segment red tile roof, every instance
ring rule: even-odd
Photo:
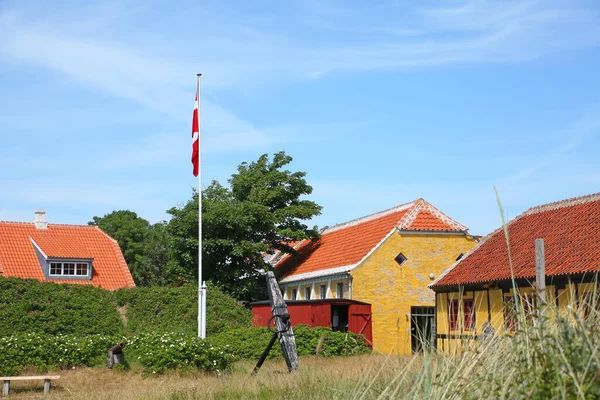
[[[420,199],[371,215],[325,229],[321,234],[321,238],[316,241],[305,240],[297,246],[298,256],[285,256],[276,264],[276,268],[281,271],[283,278],[348,266],[354,266],[359,263],[387,237],[395,229],[402,231],[433,231],[458,232],[467,231],[466,227],[451,219],[423,199]]]
[[[95,226],[66,225],[50,224],[47,229],[37,229],[33,223],[0,222],[0,275],[7,277],[33,278],[42,281],[51,281],[60,283],[89,284],[111,290],[135,285],[117,242]],[[69,259],[93,259],[92,266],[93,273],[92,280],[70,279],[45,279],[32,240],[48,258]]]
[[[551,276],[595,272],[600,271],[600,193],[569,199],[532,208],[508,223],[509,240],[515,278],[535,278],[535,239],[539,238],[544,239],[545,251],[546,275]],[[510,268],[504,229],[500,228],[487,236],[459,261],[447,270],[430,287],[436,287],[511,279]]]

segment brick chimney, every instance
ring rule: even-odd
[[[46,211],[40,209],[36,209],[34,212],[35,216],[35,220],[34,220],[36,228],[39,229],[46,229],[48,228],[48,224],[46,220]]]

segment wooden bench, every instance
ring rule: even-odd
[[[50,390],[50,386],[51,380],[60,378],[60,376],[20,376],[16,377],[0,377],[3,382],[3,396],[7,396],[9,392],[10,388],[10,381],[31,380],[44,380],[44,393],[46,393]]]

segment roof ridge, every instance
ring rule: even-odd
[[[73,224],[53,223],[48,223],[48,226],[69,227],[82,228],[93,227],[96,225],[80,224]],[[10,221],[0,220],[0,224],[5,224],[26,225],[35,225],[35,222],[12,221]]]
[[[565,199],[532,207],[522,213],[519,217],[522,216],[536,214],[542,212],[554,210],[567,207],[591,202],[600,200],[600,192],[566,199]]]
[[[426,200],[422,198],[420,198],[416,207],[409,214],[405,216],[401,224],[399,224],[398,229],[403,230],[403,229],[410,230],[408,228],[417,217],[421,211],[425,211],[430,212],[434,216],[444,223],[449,225],[459,230],[464,231],[468,231],[468,227],[459,223],[459,222],[450,217],[444,213],[439,209]]]
[[[418,214],[420,209],[423,204],[424,200],[423,198],[419,198],[413,203],[416,203],[413,209],[402,218],[399,222],[397,226],[400,230],[404,229],[404,226],[410,225],[414,220]]]
[[[348,227],[353,226],[379,218],[383,217],[383,216],[409,208],[421,199],[418,199],[413,201],[406,203],[381,211],[361,217],[342,223],[332,226],[322,230],[320,234],[325,234],[334,232]]]

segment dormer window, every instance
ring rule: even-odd
[[[91,263],[88,261],[72,260],[66,261],[52,260],[48,262],[48,278],[64,278],[87,279],[91,279]]]

